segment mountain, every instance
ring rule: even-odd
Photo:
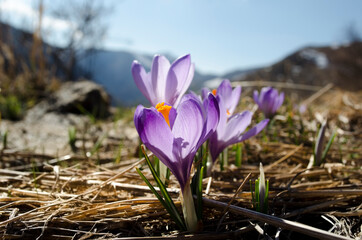
[[[110,95],[114,105],[133,106],[141,103],[148,104],[147,100],[143,96],[134,83],[131,71],[131,65],[134,60],[138,60],[148,71],[152,63],[153,55],[138,53],[127,51],[112,51],[97,49],[92,49],[89,54],[83,54],[76,64],[75,71],[75,79],[80,78],[86,78],[94,81],[103,86]],[[11,73],[13,72],[20,73],[30,69],[35,69],[32,61],[34,45],[34,34],[4,23],[0,23],[0,68],[3,67],[2,71]],[[46,69],[64,81],[71,80],[66,78],[67,72],[63,65],[67,63],[67,52],[63,49],[52,46],[42,41],[38,47],[46,65]],[[204,81],[216,77],[213,75],[203,74],[195,70],[194,79],[191,85],[191,89],[197,91],[202,87]],[[164,54],[172,63],[176,58],[169,54]],[[58,54],[63,51],[62,55]]]
[[[276,82],[288,82],[318,86],[323,86],[331,82],[340,87],[347,90],[362,90],[362,42],[354,42],[347,45],[328,47],[305,47],[288,56],[271,66],[233,71],[221,76],[201,73],[195,69],[194,79],[190,89],[197,92],[204,86],[211,88],[216,88],[223,78],[227,78],[233,81],[253,81],[260,80]],[[149,70],[153,59],[152,55],[127,51],[114,51],[95,49],[89,54],[79,60],[76,66],[76,76],[90,79],[104,86],[111,97],[113,105],[133,106],[141,103],[148,104],[146,100],[136,86],[133,80],[131,72],[131,65],[134,60],[138,61]],[[14,65],[15,71],[19,71],[27,65],[28,70],[32,68],[31,57],[31,51],[33,44],[33,34],[24,31],[5,24],[0,24],[1,35],[0,50],[0,60],[3,59],[3,71],[11,71],[10,66]],[[62,59],[57,58],[56,52],[61,49],[42,43],[41,49],[49,69],[60,78],[65,80],[66,72],[62,71],[61,64]],[[176,58],[168,54],[164,55],[172,62]],[[10,59],[8,47],[14,53]]]
[[[238,77],[234,77],[234,81],[254,81],[259,80],[277,82],[286,82],[309,85],[316,86],[323,86],[329,83],[333,83],[337,86],[343,89],[353,91],[362,89],[362,42],[354,42],[352,43],[340,46],[324,47],[306,47],[299,50],[276,63],[270,66],[258,69]]]
[[[152,55],[136,53],[127,51],[118,51],[94,50],[91,54],[82,59],[78,62],[79,66],[79,77],[86,75],[90,75],[92,80],[104,86],[107,92],[111,95],[113,104],[117,105],[130,106],[140,104],[148,104],[146,98],[141,94],[133,80],[131,72],[131,65],[134,60],[136,60],[142,64],[149,72],[153,57]],[[216,77],[213,75],[208,75],[202,74],[195,69],[194,79],[191,85],[191,90],[199,90],[203,85],[203,81]],[[166,54],[164,55],[172,62],[177,58]]]

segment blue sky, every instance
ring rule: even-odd
[[[169,53],[175,56],[190,53],[197,68],[203,72],[209,72],[221,74],[232,70],[267,65],[275,62],[292,52],[304,46],[315,45],[336,45],[343,44],[346,40],[346,28],[353,24],[362,35],[362,1],[354,0],[343,1],[339,0],[196,0],[125,0],[121,1],[113,0],[106,0],[109,5],[116,3],[112,13],[107,17],[106,21],[109,25],[108,33],[102,44],[105,48],[115,50],[129,50],[151,54],[162,53]],[[19,6],[26,5],[31,6],[38,1],[22,0],[1,0],[0,5],[10,1]],[[24,16],[24,11],[17,13]],[[16,21],[16,17],[12,17],[12,21]],[[57,24],[62,28],[62,22]],[[50,24],[53,28],[55,24]]]

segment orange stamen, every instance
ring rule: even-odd
[[[227,116],[231,116],[229,115],[231,114],[228,109],[227,110]]]
[[[170,128],[169,115],[170,111],[172,107],[167,105],[164,105],[164,102],[160,103],[159,102],[156,106],[157,111],[159,111],[163,116],[166,122],[169,126]]]
[[[217,93],[217,89],[213,89],[212,92],[212,93],[215,97]]]

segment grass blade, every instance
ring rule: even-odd
[[[334,130],[333,134],[329,140],[327,144],[325,149],[324,150],[322,155],[321,162],[323,163],[331,146],[332,145],[335,138],[337,134],[336,130],[335,132]]]
[[[165,202],[171,210],[170,214],[173,214],[173,217],[178,220],[174,222],[176,222],[180,226],[182,225],[181,229],[186,230],[186,227],[175,205],[174,204],[172,199],[167,191],[166,187],[165,186],[162,182],[158,176],[147,155],[143,146],[141,146],[142,151],[144,154],[146,162],[149,167],[154,178],[158,186],[163,197]]]

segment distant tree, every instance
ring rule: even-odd
[[[50,12],[53,17],[63,20],[69,23],[68,30],[64,33],[64,37],[63,39],[65,43],[64,48],[60,48],[54,53],[58,61],[58,64],[66,74],[67,79],[74,80],[75,68],[77,61],[82,58],[91,53],[93,49],[99,47],[107,31],[107,26],[104,21],[105,16],[110,13],[111,8],[106,5],[104,1],[94,0],[82,0],[76,1],[68,0],[64,0],[53,6]]]
[[[359,32],[355,23],[353,22],[347,26],[346,31],[346,35],[348,42],[353,43],[358,42],[362,42],[362,36],[360,32]]]

